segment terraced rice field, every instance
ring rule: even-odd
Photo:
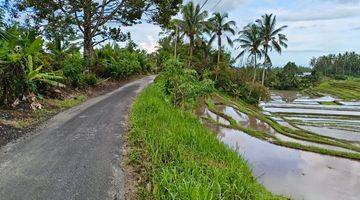
[[[226,145],[248,161],[259,181],[270,191],[296,199],[335,199],[354,200],[358,198],[360,185],[360,112],[359,102],[350,102],[328,96],[321,98],[311,98],[295,92],[284,95],[278,92],[273,92],[271,101],[259,104],[262,109],[254,108],[242,102],[235,102],[223,97],[214,98],[208,102],[202,113],[203,123],[218,134],[218,138]],[[330,103],[337,101],[335,105]]]

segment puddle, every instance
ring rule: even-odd
[[[291,197],[295,199],[318,200],[359,200],[360,191],[360,162],[356,161],[292,149],[279,146],[266,142],[250,136],[240,131],[224,128],[218,128],[219,132],[219,139],[245,159],[247,160],[252,169],[254,174],[263,185],[271,191],[275,193]]]

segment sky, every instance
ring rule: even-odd
[[[272,13],[276,15],[279,26],[286,25],[289,27],[283,32],[287,35],[289,47],[280,55],[272,53],[273,66],[284,66],[287,62],[291,61],[303,66],[309,66],[309,62],[311,58],[332,53],[341,53],[347,51],[354,51],[360,54],[360,0],[209,0],[204,8],[212,12],[228,13],[230,19],[236,21],[238,30],[247,24],[253,22],[266,13]],[[123,29],[131,32],[133,40],[143,49],[149,52],[155,51],[159,37],[160,27],[150,24],[144,23]],[[232,48],[228,48],[234,56],[238,54],[238,50]],[[206,0],[194,0],[194,2],[202,4]]]

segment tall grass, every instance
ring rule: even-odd
[[[202,126],[198,118],[189,113],[173,108],[163,95],[159,87],[155,84],[147,89],[139,96],[134,105],[131,114],[131,122],[132,130],[128,138],[131,148],[130,158],[131,162],[137,169],[141,176],[141,187],[137,194],[139,199],[252,199],[282,199],[281,197],[275,196],[269,192],[255,180],[245,161],[240,158],[236,153],[229,150],[221,143],[217,140],[215,135]]]

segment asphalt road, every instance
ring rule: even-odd
[[[123,141],[122,137],[126,128],[128,113],[135,96],[145,87],[153,81],[153,75],[137,81],[132,82],[108,94],[89,100],[81,105],[68,110],[55,116],[27,137],[6,145],[0,149],[0,200],[17,199],[49,199],[53,200],[62,199],[124,199],[124,189],[123,172],[121,168],[121,148]]]

